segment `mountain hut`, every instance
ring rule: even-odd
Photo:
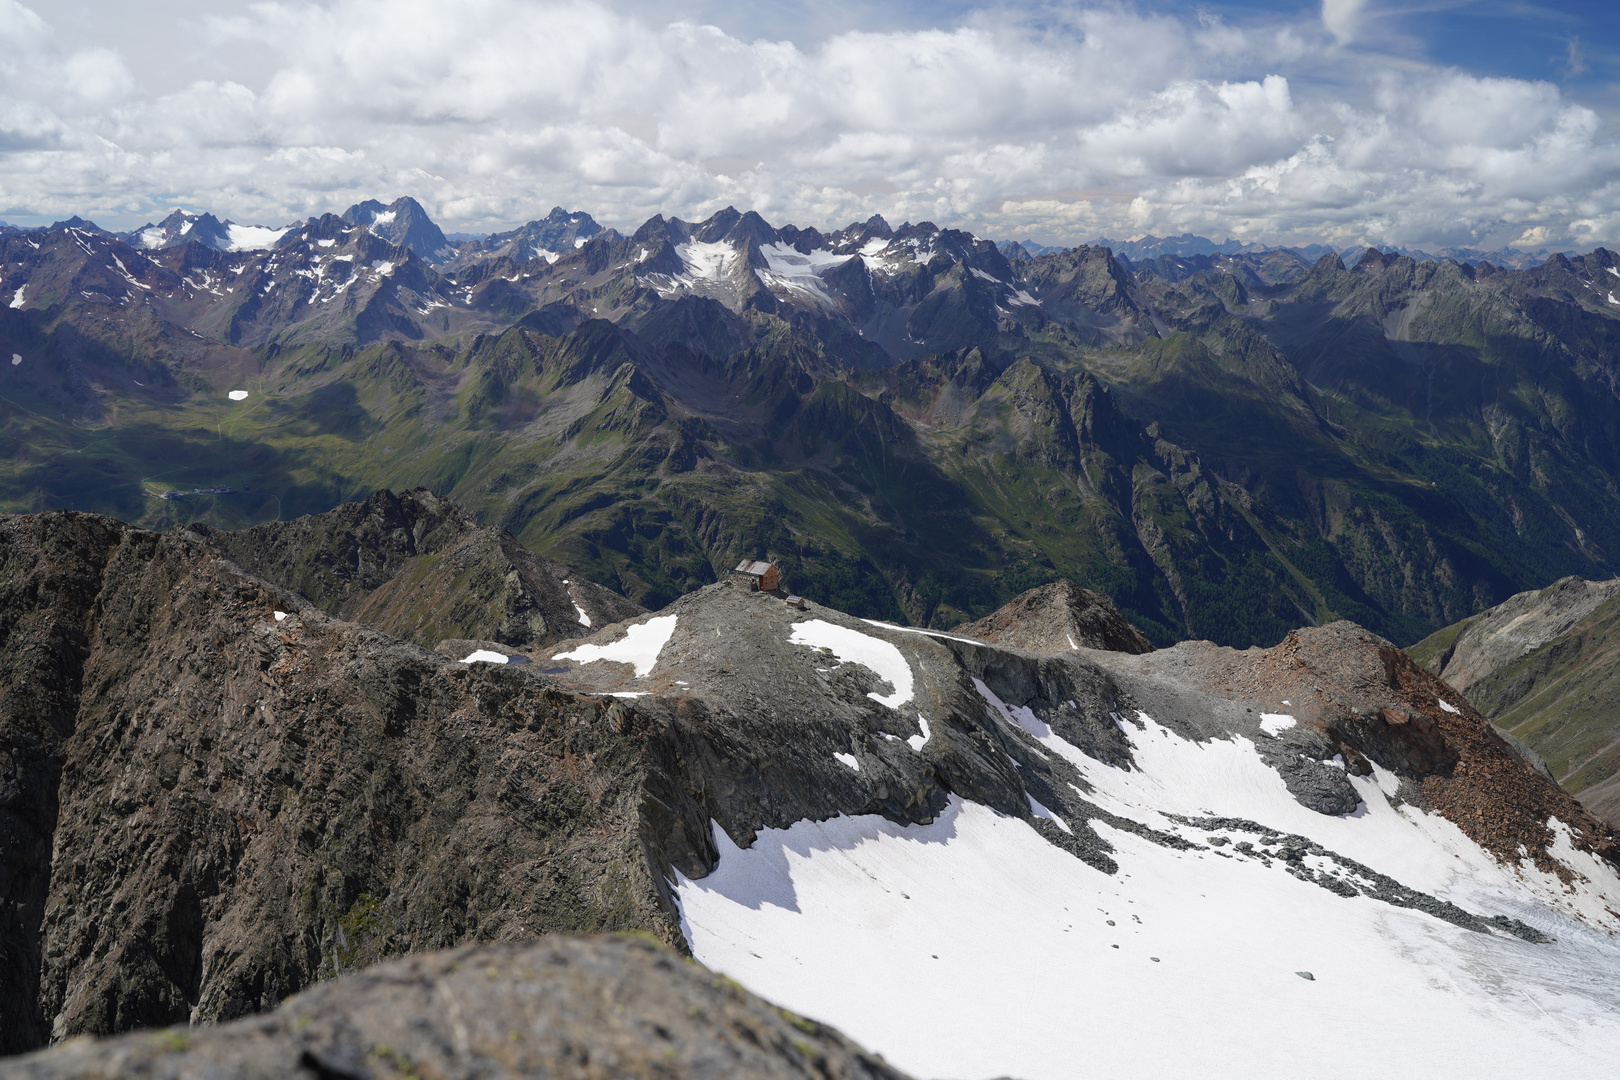
[[[751,591],[771,591],[777,589],[779,582],[779,569],[776,563],[753,560],[743,560],[731,574],[731,580],[735,583],[746,587]]]

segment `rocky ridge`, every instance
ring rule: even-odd
[[[1084,648],[1042,652],[863,620],[815,603],[790,609],[779,596],[718,584],[577,639],[530,650],[529,665],[464,664],[325,613],[220,555],[214,536],[150,533],[102,518],[61,512],[0,520],[3,630],[6,833],[1,851],[14,895],[0,945],[25,974],[1,1003],[11,1050],[74,1034],[229,1018],[273,1007],[309,983],[400,952],[561,931],[641,928],[674,944],[704,942],[688,919],[692,889],[753,847],[809,822],[882,821],[901,829],[939,829],[975,806],[1017,826],[1097,881],[1124,882],[1146,849],[1175,859],[1232,860],[1336,898],[1435,919],[1477,940],[1469,949],[1550,948],[1573,928],[1607,926],[1601,898],[1620,905],[1614,834],[1517,758],[1477,715],[1383,640],[1345,624],[1301,632],[1274,649],[1241,652],[1196,642],[1141,655]],[[448,507],[411,492],[257,535],[247,547],[267,568],[316,567],[304,587],[332,602],[345,582],[370,583],[455,521]],[[1475,874],[1503,867],[1530,875],[1516,893],[1456,892],[1406,882],[1351,845],[1357,820],[1403,831],[1432,818],[1458,830]],[[1192,755],[1244,754],[1289,800],[1264,814],[1224,795],[1170,813],[1123,800],[1117,784],[1147,772],[1170,746]],[[1070,604],[1033,607],[1042,641],[1067,632]]]
[[[637,727],[600,698],[580,697],[497,664],[464,665],[356,624],[331,619],[296,595],[248,575],[188,533],[155,534],[91,515],[59,513],[0,520],[0,795],[4,812],[0,849],[7,899],[0,936],[9,975],[0,991],[0,1040],[10,1053],[75,1034],[225,1019],[270,1008],[306,985],[394,953],[547,932],[637,928],[679,942],[637,824],[649,765]]]
[[[248,1079],[426,1076],[455,1080],[531,1077],[660,1076],[722,1079],[822,1077],[826,1080],[905,1080],[903,1074],[823,1024],[794,1015],[652,943],[632,937],[581,939],[553,937],[537,943],[475,946],[396,960],[306,991],[264,1015],[201,1029],[176,1028],[99,1040],[78,1040],[42,1053],[0,1063],[0,1076],[24,1080],[135,1076],[178,1079],[200,1075],[227,1075]]]

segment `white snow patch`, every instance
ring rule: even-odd
[[[150,249],[160,248],[166,240],[166,236],[162,228],[154,227],[143,230],[140,235],[140,241],[143,247]]]
[[[1096,820],[1090,825],[1113,849],[1121,873],[1105,875],[1042,839],[1028,823],[953,796],[931,824],[902,826],[870,814],[761,830],[746,851],[713,825],[718,864],[707,878],[675,881],[682,928],[696,959],[783,1006],[831,1024],[916,1076],[1018,1076],[1034,1080],[1072,1080],[1077,1071],[1129,1080],[1175,1076],[1253,1080],[1301,1076],[1345,1080],[1366,1076],[1366,1060],[1323,1053],[1319,1021],[1329,993],[1336,1024],[1348,1031],[1371,1031],[1400,1050],[1390,1077],[1607,1076],[1620,1046],[1620,946],[1572,920],[1535,923],[1558,940],[1543,946],[1463,929],[1364,897],[1346,899],[1251,860],[1167,848]],[[1181,779],[1204,778],[1181,804],[1224,794],[1209,811],[1254,815],[1293,800],[1243,741],[1191,744],[1146,723],[1133,771],[1093,767],[1172,795]],[[1472,872],[1435,843],[1439,836],[1379,799],[1358,819],[1326,818],[1303,808],[1258,819],[1295,832],[1296,820],[1315,818],[1336,835],[1363,832],[1372,851],[1393,837],[1446,878]],[[1239,775],[1275,779],[1276,799]],[[938,992],[896,996],[895,986],[935,987]],[[1389,858],[1365,859],[1390,873]]]
[[[853,755],[846,753],[840,753],[834,752],[833,757],[841,763],[856,772],[860,772],[860,766],[858,761]]]
[[[25,291],[27,286],[26,283],[16,289],[9,306],[13,309],[18,309],[23,308]]]
[[[890,630],[908,633],[914,633],[934,637],[981,645],[985,643],[973,639],[954,635],[939,631],[914,627],[904,627],[878,620],[862,619],[867,624]]]
[[[1072,750],[1075,749],[1055,735],[1049,726],[1039,719],[1027,706],[1011,707],[1006,704],[981,680],[975,677],[973,681],[975,687],[988,704],[1009,722],[1021,728],[1043,743],[1053,740]]]
[[[336,240],[329,238],[327,239],[321,239],[316,241],[318,246],[324,248],[330,248],[336,244]]]
[[[610,692],[601,696],[613,696],[619,698],[625,698],[634,699],[643,696],[649,696],[651,692],[647,692],[619,691],[621,692]]]
[[[1067,639],[1071,650],[1078,651],[1078,647],[1074,641],[1071,634],[1066,634]]]
[[[1437,699],[1437,703],[1441,709],[1449,713],[1456,714],[1460,714],[1460,709],[1443,700]]]
[[[1009,304],[1025,306],[1041,306],[1041,301],[1022,289],[1016,289],[1008,300]]]
[[[607,645],[584,644],[571,651],[555,654],[552,659],[572,659],[582,665],[597,661],[606,661],[632,664],[636,677],[644,677],[654,668],[662,649],[672,637],[679,616],[671,615],[651,618],[647,622],[628,626],[624,638]]]
[[[395,221],[397,215],[397,211],[388,210],[377,213],[370,221],[369,226],[373,231],[379,226],[390,224]]]
[[[233,390],[228,392],[227,397],[233,401],[239,401],[247,399],[250,395],[248,391],[244,390]]]
[[[921,731],[920,735],[910,737],[905,740],[912,750],[920,753],[931,737],[931,731],[929,723],[923,715],[918,713],[918,721]]]
[[[229,251],[265,250],[272,248],[290,231],[292,227],[275,228],[227,223],[226,228],[229,241]],[[331,246],[333,240],[319,241],[322,246]]]
[[[728,270],[743,258],[742,253],[730,244],[723,241],[707,243],[690,241],[676,247],[675,251],[693,278],[720,283]]]
[[[818,248],[804,254],[786,244],[780,242],[759,248],[766,261],[769,269],[756,271],[756,275],[767,285],[777,284],[789,290],[805,294],[821,303],[831,305],[832,299],[826,292],[819,275],[823,271],[843,264],[855,256],[851,254],[838,255]]]
[[[790,643],[830,649],[841,662],[861,664],[892,685],[895,692],[887,696],[870,691],[867,697],[891,708],[896,708],[913,698],[913,675],[908,661],[896,646],[873,636],[818,619],[794,623],[790,637]]]
[[[460,662],[468,664],[479,662],[485,662],[499,664],[505,664],[509,662],[509,656],[490,650],[479,649],[473,651]]]
[[[385,277],[391,275],[395,266],[394,262],[386,260],[376,260],[370,264],[372,269],[376,271],[379,275]]]
[[[274,620],[278,622],[285,620],[287,617],[287,612],[277,610],[273,612]]]
[[[591,620],[587,612],[576,602],[572,603],[578,615],[578,620],[581,625],[588,627],[592,626]]]
[[[576,237],[573,243],[573,245],[576,250],[583,247],[588,241],[588,239],[583,237]]]
[[[1262,713],[1260,723],[1260,728],[1268,734],[1275,736],[1288,729],[1296,726],[1297,722],[1296,718],[1287,714],[1272,714]]]

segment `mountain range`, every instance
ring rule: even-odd
[[[159,527],[197,521],[226,529],[325,509],[380,487],[428,486],[594,581],[654,609],[720,576],[740,557],[779,557],[811,597],[869,616],[940,627],[983,616],[1026,588],[1065,575],[1108,594],[1155,645],[1197,636],[1232,645],[1273,644],[1297,624],[1346,617],[1403,643],[1569,573],[1599,579],[1620,572],[1620,500],[1613,488],[1620,414],[1613,387],[1620,264],[1606,249],[1520,271],[1367,252],[1350,267],[1334,253],[1310,263],[1288,250],[1155,257],[1138,265],[1096,246],[1030,255],[926,222],[893,227],[878,217],[826,234],[727,209],[700,223],[654,217],[628,237],[562,209],[515,232],[451,247],[413,199],[307,220],[262,248],[235,250],[241,227],[198,215],[116,237],[82,224],[1,236],[0,405],[0,503],[12,511],[72,506]]]

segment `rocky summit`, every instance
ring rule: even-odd
[[[140,1027],[236,1020],[238,1026],[76,1044],[5,1066],[29,1075],[86,1075],[121,1062],[153,1074],[298,1069],[318,1075],[488,1074],[553,1059],[629,1064],[659,1053],[701,1074],[697,1045],[760,1076],[806,1066],[825,1075],[911,1075],[1072,1077],[1076,1060],[1108,1076],[1293,1076],[1309,1060],[1329,1076],[1360,1075],[1364,1061],[1322,1055],[1321,1018],[1398,1043],[1410,1075],[1450,1075],[1483,1056],[1513,1075],[1596,1075],[1620,1048],[1620,838],[1536,768],[1460,695],[1383,638],[1345,621],[1298,630],[1265,650],[1191,642],[1145,650],[1102,597],[1060,582],[956,632],[901,625],[726,581],[562,638],[535,630],[521,650],[495,636],[512,608],[481,601],[483,623],[436,616],[456,587],[382,590],[472,539],[447,503],[409,491],[248,534],[142,530],[105,517],[59,512],[0,519],[0,726],[8,903],[0,936],[9,971],[0,1023],[9,1051]],[[634,944],[531,943],[540,933],[641,930],[696,958],[715,975]],[[484,950],[410,959],[329,987],[309,987],[391,957],[471,944]],[[323,611],[381,611],[416,642]],[[720,975],[792,1012],[764,1013]]]

